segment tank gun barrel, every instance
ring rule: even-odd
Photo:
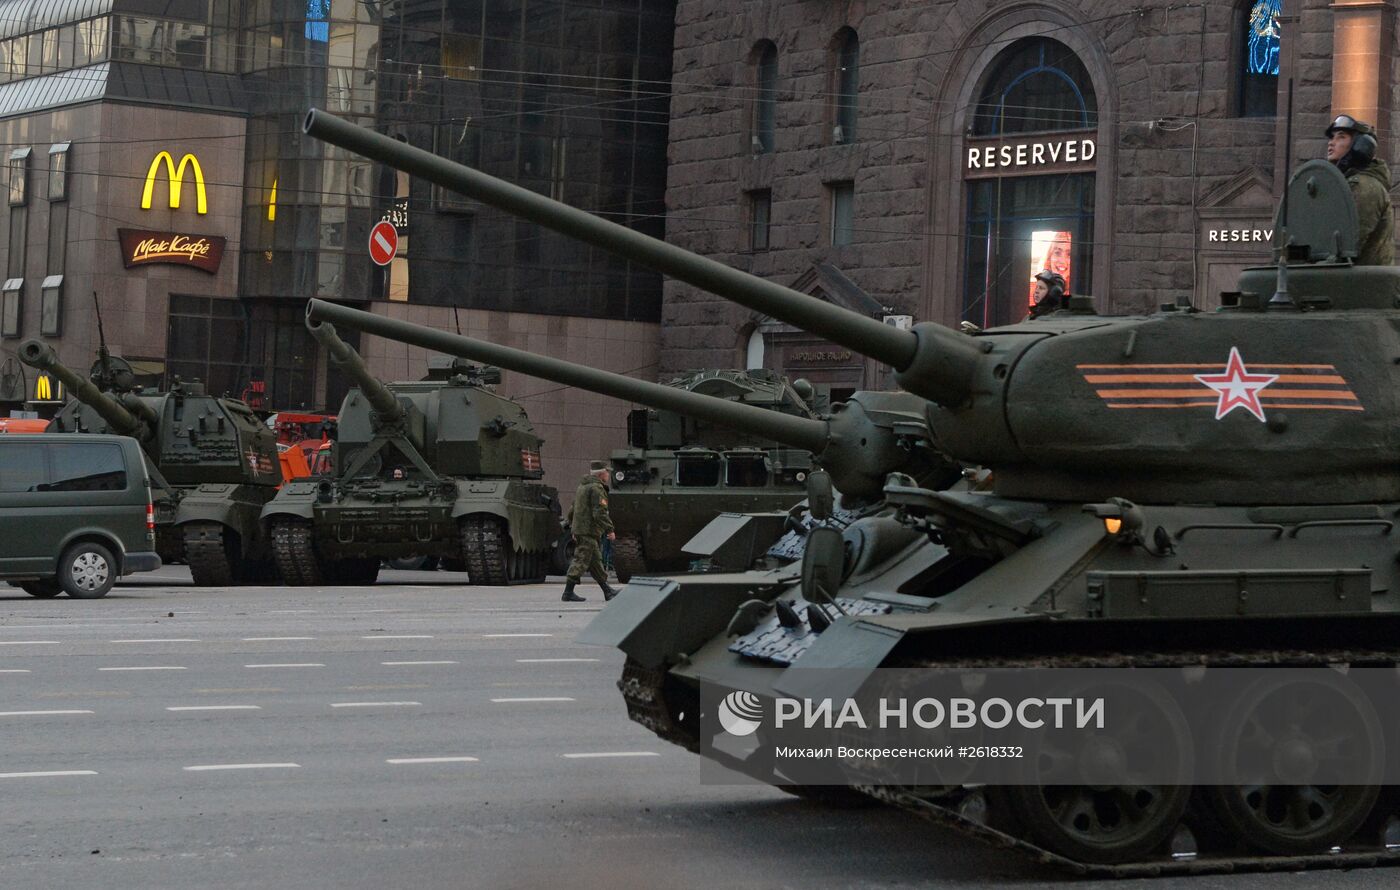
[[[107,423],[115,433],[145,439],[152,431],[154,416],[147,416],[149,409],[142,405],[134,412],[130,409],[140,404],[134,398],[129,405],[100,390],[92,381],[59,362],[52,347],[38,339],[27,339],[19,347],[19,357],[25,364],[52,375],[62,382],[73,396],[94,409]]]
[[[307,327],[310,332],[327,350],[332,360],[343,370],[352,377],[365,395],[374,411],[382,418],[389,420],[398,420],[403,414],[403,407],[391,391],[369,372],[361,356],[338,336],[333,325],[329,323],[315,324],[308,318]]]
[[[811,332],[892,366],[903,388],[944,405],[958,405],[967,399],[976,362],[982,351],[970,337],[935,324],[922,324],[908,332],[728,266],[420,149],[313,108],[306,117],[304,131],[313,137],[428,180],[440,186],[645,265],[660,272]]]
[[[525,374],[632,401],[660,409],[668,409],[736,429],[759,434],[791,446],[818,453],[824,450],[829,439],[826,422],[793,416],[574,364],[314,299],[307,304],[307,325],[320,340],[320,330],[330,328],[332,322],[390,339],[491,364]]]

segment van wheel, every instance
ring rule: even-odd
[[[109,592],[116,580],[117,570],[115,559],[106,547],[92,542],[84,542],[73,545],[65,552],[59,563],[57,578],[62,588],[70,597],[87,599],[103,597]]]
[[[40,580],[23,582],[19,584],[22,590],[35,598],[54,598],[64,591],[57,581],[53,579]]]

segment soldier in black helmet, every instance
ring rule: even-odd
[[[1066,282],[1063,275],[1045,268],[1035,275],[1036,284],[1034,294],[1035,301],[1030,310],[1030,318],[1035,318],[1060,309],[1066,308],[1068,299],[1066,291]]]
[[[1378,146],[1373,127],[1344,113],[1336,117],[1327,130],[1327,160],[1336,165],[1350,183],[1358,212],[1358,248],[1357,265],[1392,265],[1394,261],[1394,230],[1393,211],[1389,194],[1391,183],[1388,167],[1382,158],[1377,157]]]
[[[575,547],[574,557],[566,573],[566,585],[562,597],[564,602],[583,602],[584,598],[575,593],[574,589],[586,570],[603,590],[605,600],[611,600],[617,592],[607,584],[607,575],[602,560],[600,544],[603,537],[613,541],[615,535],[608,508],[608,486],[612,473],[604,461],[593,461],[588,475],[580,481],[568,518]]]

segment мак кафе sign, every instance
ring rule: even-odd
[[[193,267],[215,275],[220,266],[227,238],[219,236],[126,229],[118,229],[124,265],[129,269],[152,264],[169,264]]]

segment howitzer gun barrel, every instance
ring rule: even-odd
[[[420,149],[338,118],[318,109],[309,111],[303,128],[308,135],[431,181],[440,186],[645,265],[660,272],[816,334],[894,367],[903,388],[943,404],[959,404],[967,398],[973,368],[981,352],[971,338],[938,325],[921,324],[912,331],[905,331],[728,266]]]
[[[47,344],[37,339],[28,339],[22,343],[19,349],[19,357],[23,363],[52,375],[62,382],[75,397],[95,410],[107,423],[115,434],[144,438],[151,433],[155,417],[136,413],[112,395],[102,392],[92,381],[59,362],[53,349]]]
[[[312,335],[326,348],[332,360],[355,380],[377,414],[387,420],[396,420],[402,416],[404,409],[392,392],[369,372],[361,356],[338,336],[333,325],[328,323],[314,324],[308,319],[307,326]]]
[[[825,422],[793,416],[583,366],[314,299],[307,304],[307,325],[320,340],[320,329],[329,328],[331,322],[420,347],[488,363],[517,372],[643,404],[658,409],[666,409],[772,439],[797,448],[820,453],[828,444],[828,427]]]

